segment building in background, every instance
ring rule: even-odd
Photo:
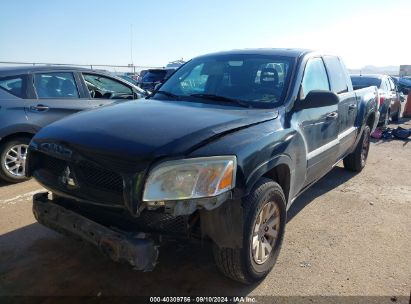
[[[177,68],[184,64],[185,62],[182,57],[181,59],[174,61],[169,62],[166,67],[167,68]]]

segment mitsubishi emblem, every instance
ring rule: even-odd
[[[78,186],[75,180],[74,176],[71,171],[69,167],[70,166],[67,166],[64,171],[62,176],[61,177],[61,181],[64,185],[72,187],[76,187]]]

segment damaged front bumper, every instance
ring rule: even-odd
[[[153,270],[156,264],[158,257],[158,247],[152,239],[135,238],[109,228],[61,206],[48,199],[48,192],[35,194],[33,198],[33,212],[36,219],[39,223],[56,231],[66,234],[78,237],[98,247],[104,253],[113,260],[117,262],[127,262],[133,266],[136,270],[149,271]]]

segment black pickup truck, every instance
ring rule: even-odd
[[[213,243],[215,259],[219,269],[227,276],[240,282],[251,283],[264,278],[272,268],[279,253],[286,223],[287,211],[297,196],[322,177],[342,159],[347,170],[361,171],[365,165],[369,149],[370,130],[373,126],[377,109],[376,87],[353,91],[350,78],[341,60],[337,57],[300,49],[259,49],[224,52],[198,57],[183,65],[153,94],[145,100],[137,102],[131,101],[73,115],[43,128],[34,138],[29,146],[28,173],[51,192],[34,195],[33,211],[38,222],[55,230],[79,237],[95,245],[116,261],[128,261],[135,269],[152,270],[156,263],[160,245],[170,239],[208,240]]]

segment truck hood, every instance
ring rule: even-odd
[[[147,160],[167,156],[171,157],[185,154],[218,137],[238,129],[269,120],[275,119],[278,115],[278,111],[274,109],[248,109],[232,106],[182,101],[162,101],[150,99],[127,102],[94,110],[79,113],[60,120],[44,128],[35,137],[32,143],[53,142],[89,153],[103,154],[124,160]]]

